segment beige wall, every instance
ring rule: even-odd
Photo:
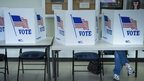
[[[31,7],[34,8],[38,8],[42,6],[42,0],[0,0],[0,7],[22,7],[27,8]]]

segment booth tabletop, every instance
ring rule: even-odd
[[[4,41],[0,41],[0,47],[43,47],[50,46],[52,43],[53,37],[47,37],[47,38],[42,40],[35,43],[5,43]]]
[[[144,50],[144,45],[114,45],[109,43],[102,40],[98,40],[100,41],[97,41],[95,45],[69,45],[67,46],[59,43],[55,41],[54,41],[52,46],[51,49],[54,50]]]

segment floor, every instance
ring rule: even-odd
[[[140,62],[139,64],[138,62],[138,77],[136,78],[133,76],[128,76],[127,73],[125,66],[122,70],[120,78],[120,81],[144,81],[144,68],[143,70],[144,63]],[[60,62],[60,66],[59,73],[58,81],[72,81],[71,68],[72,68],[71,66],[71,62]],[[41,71],[25,71],[25,72],[23,75],[21,71],[20,73],[20,80],[18,81],[43,81],[43,72]],[[100,79],[99,80],[99,75],[96,75],[89,72],[86,72],[82,73],[76,73],[75,76],[75,81],[99,81]],[[113,63],[109,63],[111,64],[109,65],[106,63],[104,66],[104,73],[105,73],[103,77],[103,81],[110,81],[114,80],[112,79],[113,71],[113,67],[114,67]],[[9,67],[10,73],[7,78],[7,81],[16,81],[17,75],[17,62],[9,62]],[[3,74],[0,74],[0,81],[3,81]],[[131,63],[132,66],[134,66],[134,63]],[[39,67],[37,68],[39,68],[43,67],[41,66]],[[54,81],[53,78],[52,81]],[[48,79],[47,81],[49,81]]]

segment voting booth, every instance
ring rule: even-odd
[[[125,45],[130,45],[134,44],[143,45],[143,39],[144,23],[144,10],[102,10],[102,16],[103,14],[102,19],[102,39],[112,44]]]
[[[81,11],[75,10],[56,10],[58,11],[54,11],[55,31],[55,40],[60,43],[66,45],[95,45],[95,43],[98,39],[97,32],[98,34],[97,30],[98,26],[97,28],[97,15],[95,10],[79,10]]]
[[[44,19],[45,21],[44,13],[43,9],[26,8],[8,8],[4,10],[5,26],[5,39],[6,43],[36,43],[36,42],[45,38],[46,38],[46,33],[45,24]]]
[[[5,40],[5,36],[4,27],[5,29],[4,20],[4,10],[3,12],[4,8],[0,8],[0,41],[4,41]]]

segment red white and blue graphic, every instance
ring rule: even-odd
[[[4,25],[4,18],[0,16],[0,27],[3,27]]]
[[[20,15],[11,15],[12,20],[14,28],[15,27],[19,27],[26,28],[30,28],[28,27],[28,23],[27,19],[23,19],[25,18],[18,16]]]
[[[82,28],[84,30],[89,30],[88,23],[88,21],[84,19],[83,19],[80,17],[73,17],[73,23],[75,28]]]
[[[125,28],[137,29],[137,21],[132,19],[133,18],[121,16],[121,19],[122,27]]]
[[[44,23],[43,18],[40,14],[39,14],[36,15],[37,19],[37,23],[39,28],[38,27],[39,31],[38,30],[39,34],[41,32],[45,31]]]
[[[70,14],[72,21],[73,26],[74,30],[76,39],[77,37],[76,29],[81,29],[82,31],[79,31],[80,36],[81,34],[82,33],[80,32],[85,31],[89,30],[89,26],[88,21],[84,19],[81,17],[74,17],[71,15]],[[91,32],[91,31],[90,30],[90,32]]]
[[[107,17],[109,16],[104,15],[104,24],[106,28],[111,29],[111,20]]]
[[[112,34],[111,21],[109,17],[106,15],[104,15],[104,24],[105,32],[107,32],[107,34],[112,35]]]
[[[137,21],[127,16],[120,16],[120,14],[119,14],[121,26],[122,28],[123,37],[125,37],[124,30],[124,29],[128,29],[126,35],[129,36],[139,36],[140,32],[138,29],[137,25]],[[133,33],[135,34],[132,34]]]
[[[28,24],[28,20],[24,18],[19,15],[11,15],[9,12],[9,14],[12,24],[15,35],[16,37],[19,33],[19,35],[28,35],[32,34],[32,30],[29,28]],[[18,30],[17,31],[17,29],[18,29]]]
[[[63,21],[60,16],[57,16],[56,14],[56,23],[57,21],[56,25],[57,23],[57,28],[60,35],[64,36],[64,32]]]
[[[4,32],[4,17],[1,17],[0,15],[0,32]]]
[[[63,29],[63,20],[59,17],[61,16],[56,16],[57,23],[57,27],[61,27],[59,28]]]
[[[43,16],[42,18],[38,13],[37,15],[37,21],[38,25],[44,26],[43,20]]]

